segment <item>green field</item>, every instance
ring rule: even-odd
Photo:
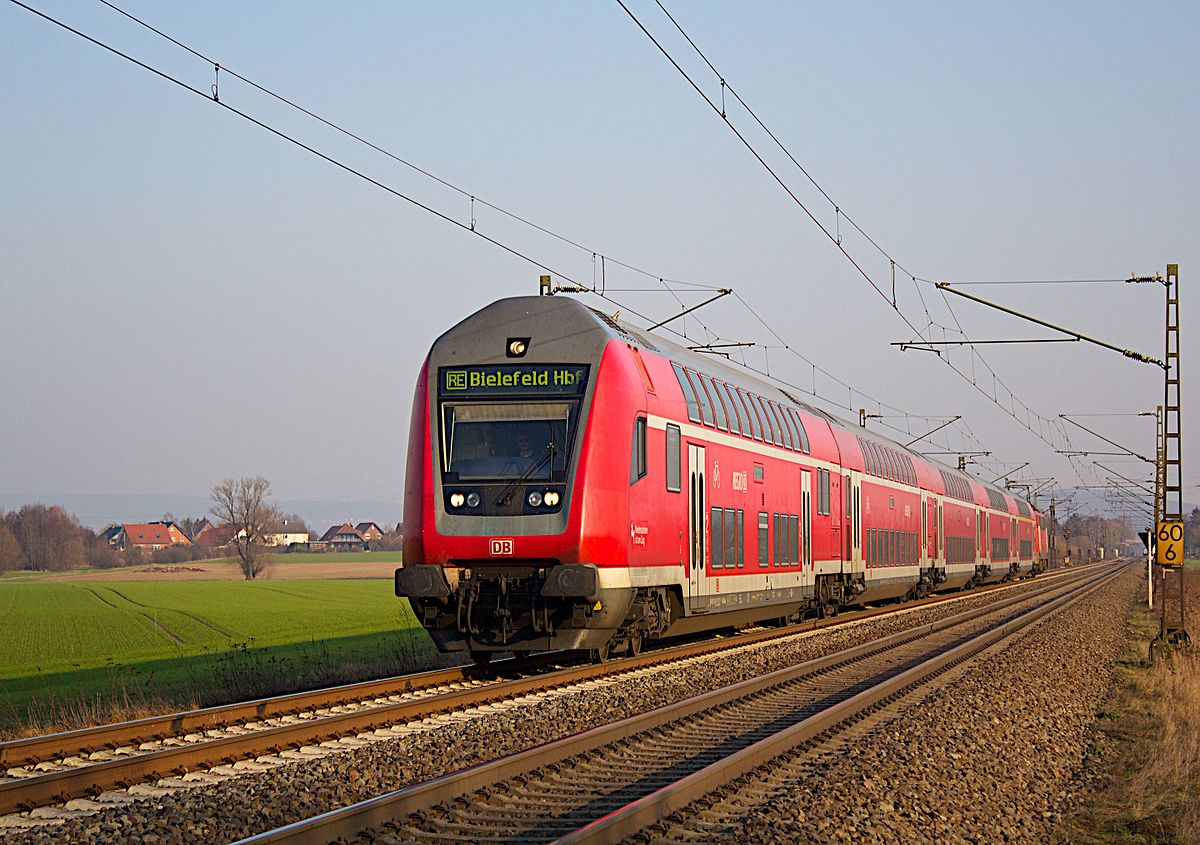
[[[10,730],[30,716],[42,724],[84,702],[103,705],[127,699],[155,702],[212,703],[393,671],[406,671],[427,664],[434,654],[429,640],[412,619],[407,603],[395,598],[390,580],[300,580],[292,581],[170,581],[0,582],[0,728]]]
[[[324,552],[318,553],[296,552],[283,552],[275,554],[271,557],[271,565],[279,564],[284,565],[299,563],[317,564],[328,563],[402,563],[403,557],[401,550],[389,551],[343,552]],[[61,571],[46,571],[14,570],[0,573],[0,581],[9,580],[34,580],[61,576],[65,573]],[[237,557],[224,557],[193,561],[188,561],[181,564],[158,564],[161,565],[196,565],[208,563],[219,563],[238,564]],[[121,570],[91,570],[83,569],[76,572],[112,572]],[[142,567],[154,565],[147,563],[138,565]]]

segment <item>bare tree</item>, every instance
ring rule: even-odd
[[[21,569],[28,566],[28,562],[15,535],[9,526],[7,521],[0,519],[0,572],[8,570]]]
[[[214,504],[210,512],[217,520],[235,526],[233,541],[244,577],[251,581],[264,570],[269,560],[269,555],[264,546],[263,537],[280,518],[277,509],[266,501],[270,493],[270,482],[261,476],[251,478],[227,479],[212,489],[211,498]]]

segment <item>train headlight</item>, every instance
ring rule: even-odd
[[[472,508],[478,507],[480,500],[478,493],[472,492],[467,495],[466,500],[467,505]]]
[[[560,500],[560,496],[558,492],[554,491],[547,491],[544,495],[543,499],[546,506],[550,507],[554,507],[558,505]]]
[[[452,507],[457,508],[462,507],[467,498],[461,493],[455,492],[450,495],[449,500]]]
[[[538,491],[532,491],[528,496],[527,502],[533,507],[539,507],[542,503],[543,499],[542,494]]]

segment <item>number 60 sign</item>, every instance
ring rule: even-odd
[[[1180,521],[1163,521],[1158,523],[1156,533],[1156,562],[1160,565],[1172,567],[1182,566],[1184,562],[1184,524]]]

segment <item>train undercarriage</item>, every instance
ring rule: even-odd
[[[633,588],[601,586],[598,569],[594,565],[533,562],[526,565],[481,565],[452,568],[422,565],[396,570],[396,595],[409,598],[415,614],[441,652],[468,652],[476,662],[485,663],[497,652],[525,653],[556,650],[587,650],[596,661],[615,655],[640,653],[644,641],[716,628],[766,622],[786,623],[810,616],[826,618],[849,606],[887,599],[916,600],[947,589],[966,589],[1041,571],[1035,560],[1027,571],[1014,564],[1002,573],[984,565],[948,576],[946,567],[923,567],[915,584],[911,578],[867,582],[862,574],[817,575],[813,589],[798,600],[768,605],[751,605],[707,615],[688,614],[678,585]]]

